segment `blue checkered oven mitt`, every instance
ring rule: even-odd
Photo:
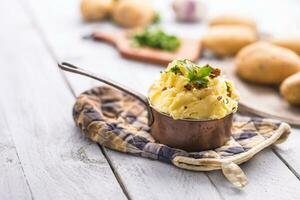
[[[258,152],[274,143],[279,143],[286,140],[290,132],[290,125],[279,121],[268,119],[243,117],[236,115],[234,119],[231,139],[223,146],[219,148],[211,150],[198,152],[187,152],[183,150],[172,148],[156,142],[149,132],[150,129],[147,124],[147,112],[143,104],[129,95],[110,87],[102,86],[87,91],[81,94],[77,99],[73,109],[73,116],[76,124],[87,137],[104,146],[111,149],[161,161],[172,164],[180,168],[197,171],[206,171],[222,169],[223,173],[228,180],[237,187],[243,187],[248,183],[247,178],[241,169],[238,165],[250,159]]]

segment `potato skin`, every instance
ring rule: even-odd
[[[299,105],[300,105],[300,72],[294,74],[283,81],[283,82],[280,87],[280,92],[284,99],[288,101],[290,104]]]
[[[298,55],[292,51],[288,49],[276,46],[268,43],[262,42],[258,42],[245,47],[237,54],[235,65],[237,74],[244,79],[250,81],[258,83],[267,84],[279,84],[286,78],[291,75],[300,71],[300,59]]]
[[[280,38],[276,39],[272,39],[271,42],[273,44],[283,47],[287,48],[293,51],[299,55],[300,55],[300,38],[285,38],[279,39]]]
[[[110,12],[111,12],[113,4],[113,1],[111,0],[81,0],[81,4],[80,7],[82,16],[85,21],[96,21],[101,20],[106,17],[107,17]]]
[[[240,26],[213,26],[215,27],[211,27],[208,31],[203,37],[202,41],[203,47],[208,49],[212,51],[215,55],[222,57],[227,56],[233,56],[243,47],[256,41],[256,33],[254,32],[250,29],[246,27]]]
[[[145,26],[152,23],[155,13],[153,9],[150,4],[146,1],[138,0],[120,0],[116,5],[113,10],[112,16],[114,21],[118,24],[125,27],[132,27]]]
[[[234,15],[230,15],[226,14],[228,15],[221,15],[211,19],[209,23],[210,26],[227,25],[236,25],[245,26],[253,30],[254,31],[256,31],[257,28],[256,23],[255,21],[249,18],[242,16]]]

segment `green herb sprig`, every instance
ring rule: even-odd
[[[173,67],[169,70],[172,72],[176,74],[182,74],[181,69],[180,71],[179,65],[178,67],[177,65]]]
[[[132,37],[133,44],[137,46],[146,46],[150,47],[164,50],[169,51],[175,51],[179,47],[181,43],[179,39],[176,36],[167,34],[161,30],[157,28],[145,28],[143,32],[139,33],[138,33]]]
[[[184,87],[189,90],[193,88],[198,88],[196,89],[204,88],[208,87],[209,79],[207,78],[214,78],[220,75],[220,70],[216,68],[213,68],[209,65],[202,66],[197,65],[186,59],[182,60],[178,60],[177,63],[180,65],[182,65],[188,70],[187,77],[189,79],[189,83]],[[175,66],[170,69],[170,71],[176,74],[182,74],[178,65],[176,64]]]

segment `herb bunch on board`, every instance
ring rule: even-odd
[[[150,28],[148,28],[150,27],[146,28],[140,33],[135,34],[132,38],[133,43],[135,46],[139,46],[141,47],[145,46],[153,48],[161,49],[167,51],[174,51],[178,49],[181,43],[179,39],[175,36],[174,35],[170,35],[159,29],[154,27]]]

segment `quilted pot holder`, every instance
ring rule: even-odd
[[[197,171],[204,171],[217,170],[221,169],[225,177],[234,185],[241,188],[247,184],[247,177],[238,165],[251,159],[255,154],[274,143],[280,143],[286,140],[290,132],[290,125],[279,121],[268,119],[243,117],[236,114],[234,118],[233,127],[233,133],[231,139],[222,147],[212,150],[197,152],[187,152],[183,150],[172,148],[156,142],[149,132],[150,129],[147,124],[147,113],[144,105],[129,95],[107,86],[100,86],[87,91],[81,94],[77,99],[73,109],[73,116],[76,124],[87,137],[100,144],[106,147],[117,151],[124,152],[172,164],[180,168]]]

